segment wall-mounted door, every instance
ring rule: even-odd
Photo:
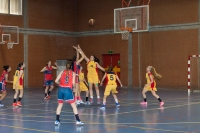
[[[113,66],[114,67],[113,70],[116,74],[117,72],[117,74],[120,79],[120,54],[102,54],[103,64],[103,66],[106,70],[109,66]],[[104,84],[105,86],[105,81]]]

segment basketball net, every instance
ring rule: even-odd
[[[5,44],[7,44],[7,48],[10,49],[14,48],[13,47],[14,42],[12,41],[5,41]]]
[[[129,33],[132,32],[132,28],[130,28],[124,27],[126,28],[121,28],[122,32],[121,31],[122,39],[123,40],[128,40],[129,36]]]

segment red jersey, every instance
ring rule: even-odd
[[[73,71],[72,70],[68,70],[68,71],[67,73],[67,70],[64,70],[62,74],[61,73],[60,84],[59,86],[61,87],[65,87],[66,88],[67,87],[72,89],[73,81]],[[66,74],[68,73],[68,75]]]
[[[73,70],[76,75],[79,75],[80,71],[80,67],[82,66],[76,64],[76,61],[72,62],[74,63],[73,66]]]
[[[4,70],[1,75],[0,78],[0,82],[5,84],[6,86],[5,75],[8,74],[8,72]]]
[[[46,68],[47,70],[44,71],[44,80],[53,80],[52,71],[53,70],[52,66],[48,67],[47,65]]]

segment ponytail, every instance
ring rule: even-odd
[[[94,61],[98,63],[101,61],[96,57],[97,56],[91,55],[94,57]]]
[[[161,79],[162,77],[162,75],[158,74],[155,69],[156,68],[152,67],[151,68],[150,72],[158,79]]]
[[[67,61],[66,66],[66,76],[68,76],[68,72],[71,68],[72,64],[71,66],[72,62],[71,61]]]

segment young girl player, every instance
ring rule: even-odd
[[[112,94],[116,104],[116,107],[120,106],[118,102],[118,99],[116,95],[118,93],[116,89],[117,87],[116,79],[118,82],[119,82],[121,87],[122,87],[122,84],[120,80],[117,75],[117,73],[116,75],[113,71],[113,67],[110,66],[102,79],[101,84],[100,83],[101,87],[105,78],[107,81],[106,87],[104,93],[103,104],[101,108],[99,109],[105,109],[106,107],[106,99],[108,95],[109,97],[111,91],[112,93]]]
[[[2,104],[2,101],[5,97],[7,93],[6,92],[6,83],[13,83],[13,81],[9,81],[8,78],[8,74],[11,70],[11,67],[9,65],[5,65],[4,67],[3,65],[4,70],[1,75],[0,78],[0,90],[2,91],[2,95],[0,97],[0,106],[4,106],[4,104]]]
[[[86,100],[85,104],[88,105],[91,103],[89,102],[88,99],[89,94],[88,87],[87,88],[88,84],[85,79],[84,76],[84,71],[82,70],[83,68],[81,65],[80,70],[79,78],[80,82],[80,90],[81,92],[84,91],[86,92]],[[86,85],[87,85],[87,86],[86,87]]]
[[[15,72],[13,84],[13,88],[15,91],[13,104],[14,108],[16,106],[20,106],[20,107],[22,106],[21,102],[23,94],[23,90],[24,86],[23,83],[24,85],[23,81],[24,83],[23,79],[24,81],[24,71],[25,65],[22,61],[21,63],[19,63]],[[18,102],[16,101],[17,99],[18,93],[20,92],[18,100]]]
[[[81,68],[80,63],[84,58],[83,55],[79,60],[79,54],[78,50],[76,46],[73,46],[73,47],[76,51],[77,55],[73,57],[72,69],[76,75],[75,80],[76,84],[75,85],[75,97],[76,105],[83,104],[83,102],[80,95],[80,89],[79,80],[80,66]]]
[[[157,89],[156,86],[156,82],[154,78],[155,77],[159,79],[163,77],[162,76],[156,72],[155,68],[151,66],[148,66],[146,69],[147,73],[146,74],[147,83],[144,87],[142,93],[144,100],[144,101],[140,103],[143,105],[147,105],[146,93],[147,91],[151,91],[152,95],[160,102],[160,106],[164,105],[164,103],[156,93]]]
[[[48,61],[47,65],[39,72],[44,72],[44,81],[45,91],[45,95],[44,99],[46,100],[50,99],[50,94],[54,87],[53,80],[52,72],[54,68],[55,70],[59,67],[57,67],[57,63],[55,61],[54,65],[55,63],[55,66],[51,66],[51,61]]]
[[[72,89],[75,85],[75,76],[76,76],[74,72],[70,69],[71,67],[71,62],[68,61],[66,64],[66,69],[60,72],[60,73],[56,79],[55,82],[56,83],[59,85],[58,94],[58,106],[56,112],[56,119],[55,123],[56,125],[60,125],[60,119],[59,119],[61,111],[63,104],[64,101],[69,102],[71,106],[76,119],[76,124],[78,125],[82,125],[85,123],[82,123],[79,117],[77,108],[75,102]]]
[[[90,94],[90,103],[93,103],[93,84],[95,87],[97,98],[97,104],[100,104],[100,95],[98,86],[99,82],[98,74],[97,69],[97,68],[103,71],[104,73],[105,71],[105,69],[98,64],[99,61],[94,55],[90,56],[90,59],[86,57],[82,50],[81,49],[79,45],[78,44],[78,49],[79,53],[83,56],[81,57],[84,57],[87,63],[87,72],[88,70],[87,77],[89,86]]]

